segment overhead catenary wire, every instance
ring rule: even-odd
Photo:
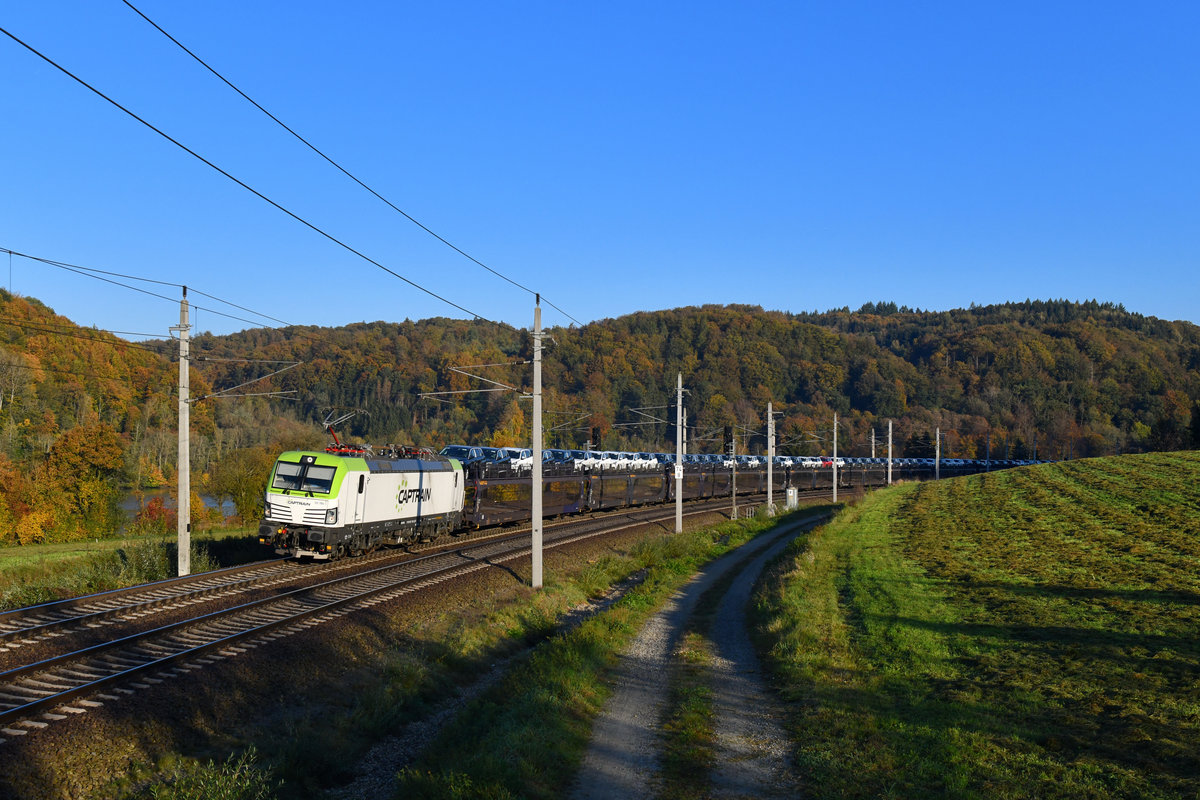
[[[112,276],[160,285],[184,288],[184,284],[77,265],[20,252],[0,247],[0,251],[58,268],[175,303],[178,299],[129,285],[105,276]],[[115,341],[84,335],[87,331],[114,333],[119,332],[85,328],[73,324],[22,320],[16,321],[0,316],[0,324],[6,323],[43,333],[77,338],[123,348],[143,350],[154,355],[170,357],[142,343]],[[291,359],[259,359],[207,356],[192,353],[189,358],[193,362],[260,364],[287,364],[286,368],[247,382],[253,383],[273,376],[302,363]],[[190,291],[294,328],[298,326],[188,286]],[[225,397],[255,397],[260,396],[279,397],[279,392],[271,392],[234,395],[223,394],[246,384],[243,384],[208,395],[203,399],[219,399]],[[107,376],[36,366],[12,364],[13,367],[25,369],[46,369],[52,372],[102,379]],[[193,304],[192,307],[222,316],[256,325],[262,323]],[[304,331],[294,330],[295,334],[321,344],[332,344],[325,338],[311,335]],[[154,334],[129,333],[153,338]],[[163,341],[156,344],[171,346],[171,341]],[[509,363],[517,365],[531,363],[526,361]],[[503,366],[495,364],[474,366]],[[53,330],[54,326],[65,330]]]
[[[102,381],[116,381],[125,382],[125,377],[116,375],[103,375],[47,366],[40,364],[21,364],[10,362],[0,364],[0,368],[9,369],[20,369],[34,371],[42,371],[79,377],[96,379]],[[176,398],[176,394],[151,391],[146,393],[146,396],[155,396],[167,398]]]
[[[0,324],[3,324],[48,334],[63,336],[89,341],[118,348],[139,350],[154,355],[163,356],[164,354],[142,344],[122,341],[115,341],[73,332],[69,330],[57,330],[42,323],[23,321],[17,321],[0,316]],[[80,331],[87,331],[93,329],[81,328],[76,329]],[[103,331],[94,331],[98,333]]]
[[[17,318],[0,316],[0,321],[8,321],[14,324],[25,323],[53,328],[57,328],[75,331],[85,331],[95,333],[105,333],[114,335],[122,335],[141,336],[153,338],[161,335],[155,333],[124,331],[83,326],[73,322],[66,322],[62,323],[24,318]]]
[[[7,252],[10,258],[17,256],[67,270],[105,275],[159,285],[183,288],[184,284],[122,273],[69,263],[23,253],[0,247],[0,252]],[[254,310],[189,286],[192,292],[224,304],[286,326],[294,326],[294,324],[262,312]],[[235,320],[255,324],[261,323],[227,314],[214,309],[192,304],[194,308]],[[145,293],[175,303],[178,299],[128,286],[115,281],[107,281],[116,285]],[[110,331],[114,333],[152,337],[159,335],[130,332]]]
[[[10,257],[14,255],[98,280],[176,304],[180,299],[123,283],[103,276],[111,276],[178,288],[184,288],[184,284],[154,279],[74,264],[24,253],[0,247],[0,252],[7,252]],[[300,326],[258,311],[253,310],[188,286],[189,291],[196,293],[263,318],[271,320],[285,326],[296,328]],[[226,313],[213,308],[191,304],[192,308],[251,325],[260,326],[263,322]],[[313,335],[301,330],[294,330],[293,334],[326,345],[332,344],[326,338]],[[129,334],[156,337],[160,334]]]
[[[2,33],[73,80],[203,163],[290,217],[351,253],[424,293],[475,318],[499,324],[458,304],[415,282],[375,260],[273,200],[202,156],[85,81],[5,28],[0,27]]]
[[[208,395],[203,395],[198,397],[193,401],[198,401],[210,397],[220,397],[235,390],[274,376],[298,366],[302,362],[290,362],[288,366],[284,367],[266,375],[252,379],[228,388],[214,392]],[[289,390],[293,392],[296,390]]]
[[[265,364],[288,364],[284,368],[226,389],[218,390],[210,394],[199,396],[188,401],[192,403],[207,399],[223,399],[231,397],[253,397],[264,396],[292,400],[296,399],[282,395],[293,394],[297,391],[292,390],[234,395],[228,394],[234,390],[272,377],[300,365],[304,362],[275,360],[216,358],[199,356],[190,358],[191,362],[204,361]],[[0,362],[0,368],[47,372],[95,379],[100,381],[125,380],[120,376],[81,372],[37,364],[24,364],[13,362]],[[32,329],[48,334],[82,339],[116,347],[142,350],[153,355],[165,355],[134,343],[116,342],[79,335],[66,331],[41,328],[33,325],[23,325],[0,318],[0,324],[8,324]],[[174,395],[150,391],[146,395],[173,399]]]
[[[77,265],[20,252],[0,247],[0,252],[8,252],[10,259],[14,255],[155,297],[176,304],[180,300],[168,296],[129,285],[105,276],[112,276],[159,285],[184,288],[184,284]],[[311,334],[294,324],[254,310],[188,286],[189,291],[293,328],[291,334],[307,339],[314,343],[331,347],[337,346],[326,337]],[[288,359],[281,360],[230,358],[221,358],[191,353],[191,362],[270,363],[298,363]],[[262,325],[259,321],[248,319],[203,306],[193,305],[192,309],[198,309],[253,325]],[[87,339],[120,346],[139,347],[146,348],[142,343],[116,343],[92,337],[80,337]],[[73,325],[54,323],[39,323],[67,328],[75,331],[88,329]],[[152,337],[156,334],[130,334]],[[161,344],[172,346],[168,339]],[[375,366],[384,366],[372,361]],[[147,352],[158,354],[152,349]]]
[[[488,265],[458,247],[397,206],[306,139],[261,105],[195,53],[127,0],[122,0],[128,7],[226,85],[315,153],[368,192],[432,237],[482,268],[512,285],[536,296],[540,294]],[[541,299],[564,316],[582,327],[584,324],[542,295]]]
[[[5,252],[88,277],[177,304],[179,299],[100,276],[108,275],[160,285],[181,288],[185,285],[175,282],[169,282],[86,267],[6,249],[0,247],[0,251]],[[193,304],[192,307],[230,319],[254,325],[261,325],[260,321],[247,319],[209,308]],[[247,309],[242,309],[269,319],[274,319],[267,315]],[[220,302],[228,302],[212,297]]]
[[[255,359],[233,358],[223,358],[204,356],[190,357],[192,361],[218,362],[233,363],[251,363],[274,364],[294,364],[303,363],[290,360],[275,360]]]
[[[196,403],[206,400],[227,399],[253,397],[268,397],[281,400],[297,401],[297,398],[285,395],[296,394],[297,390],[286,390],[285,391],[246,393],[233,395],[220,393],[209,395],[203,395],[190,399],[189,402]]]
[[[84,334],[89,330],[95,334],[100,330],[83,328],[72,324],[12,319],[0,316],[0,324],[7,324],[41,333],[80,339],[120,348],[140,350],[162,357],[170,357],[144,344],[110,340]],[[14,254],[123,287],[175,302],[173,298],[139,289],[109,278],[102,278],[91,273],[101,273],[163,285],[183,286],[154,279],[71,265],[0,248],[9,253],[10,257]],[[211,362],[261,364],[284,364],[289,365],[282,369],[231,388],[214,393],[208,397],[235,396],[224,394],[232,390],[273,376],[303,363],[293,360],[233,358],[225,358],[201,355],[191,355],[190,362]],[[94,378],[104,380],[105,376],[51,368],[43,368],[53,372]],[[26,369],[38,369],[44,367],[18,364],[13,363],[9,366]],[[275,396],[280,393],[257,393],[237,396]],[[211,295],[200,292],[220,302],[228,302]],[[171,342],[165,341],[157,344],[170,346]],[[242,320],[256,325],[252,320]],[[223,312],[211,310],[219,315]],[[153,334],[132,334],[151,336]],[[256,314],[253,310],[244,309]]]

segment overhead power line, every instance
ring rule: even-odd
[[[4,252],[85,276],[171,302],[177,304],[179,299],[99,276],[106,275],[183,289],[184,284],[153,279],[87,267],[23,253],[0,247],[0,252]],[[191,291],[264,318],[286,325],[292,324],[266,314],[252,310],[195,289],[188,287]],[[193,304],[193,307],[219,316],[253,325],[262,325],[260,321],[247,319],[209,308]]]
[[[184,288],[183,284],[87,267],[23,253],[0,247],[0,253],[8,253],[10,258],[14,255],[145,294],[177,304],[179,299],[129,285],[105,276],[111,276],[160,285]],[[187,287],[190,291],[292,328],[291,334],[330,348],[339,346],[328,338],[308,333],[297,325],[198,290],[193,287]],[[256,363],[294,363],[290,360],[238,359],[218,358],[192,354],[192,361]],[[253,325],[260,325],[263,323],[226,313],[208,307],[191,304],[192,308]],[[88,337],[83,338],[121,346],[146,348],[144,344],[132,343],[118,344]],[[71,324],[40,323],[75,330],[91,330]],[[135,333],[125,332],[129,335],[155,337],[159,334]],[[375,366],[385,366],[371,357],[366,363]],[[116,334],[121,331],[105,331]],[[169,340],[162,344],[171,345]]]
[[[505,275],[464,251],[413,217],[361,180],[266,109],[205,61],[127,0],[122,0],[127,6],[221,81],[315,153],[364,189],[425,232],[459,254],[491,273],[514,286],[536,296],[540,294]],[[582,323],[541,295],[541,299],[566,317],[582,327]]]
[[[0,363],[0,368],[9,369],[20,369],[32,371],[41,371],[96,379],[102,381],[114,381],[124,383],[125,378],[115,375],[103,375],[47,366],[40,364],[21,364],[9,362],[10,363]],[[150,391],[146,396],[174,397],[176,395]]]
[[[0,27],[1,32],[67,76],[214,170],[300,223],[351,253],[422,292],[475,318],[499,324],[448,299],[417,283],[373,259],[268,197],[202,156],[105,94],[4,28]]]
[[[0,320],[6,320],[16,323],[23,322],[74,331],[81,330],[96,333],[106,333],[116,335],[124,335],[143,336],[152,338],[161,335],[154,333],[121,331],[95,328],[82,326],[71,322],[63,323],[14,318],[0,317]],[[0,252],[4,252],[1,248]]]
[[[177,305],[179,299],[126,284],[105,276],[112,276],[159,285],[183,288],[185,284],[165,281],[78,265],[23,253],[0,247],[0,253],[7,253],[60,269],[78,274],[167,301]],[[253,310],[188,286],[189,291],[286,326],[296,328],[300,326],[261,312]],[[192,303],[191,307],[212,314],[256,326],[263,325],[261,321],[249,319]],[[294,334],[320,344],[333,346],[327,339],[297,329]],[[128,333],[126,334],[159,338],[160,334]]]
[[[48,323],[41,323],[26,321],[20,321],[0,316],[0,324],[3,324],[43,333],[80,339],[118,348],[138,350],[163,357],[164,354],[142,344],[120,341],[114,341],[93,336],[84,335],[81,331],[90,331],[94,329],[78,328],[79,333],[61,329],[66,326],[47,327]],[[103,331],[93,331],[99,333]]]

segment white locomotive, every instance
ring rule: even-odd
[[[305,556],[323,560],[367,552],[379,546],[431,539],[461,527],[465,483],[460,462],[422,450],[407,448],[375,453],[344,448],[334,452],[290,451],[279,455],[266,490],[264,518],[259,529],[260,542],[273,545],[278,555]]]

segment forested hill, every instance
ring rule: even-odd
[[[605,449],[670,449],[675,431],[668,424],[633,425],[652,416],[669,418],[677,371],[683,374],[693,451],[718,449],[725,425],[762,431],[768,401],[781,413],[778,430],[783,453],[829,452],[832,415],[840,415],[839,452],[868,454],[871,429],[882,437],[888,419],[896,421],[897,454],[919,455],[936,426],[947,432],[946,455],[982,456],[989,434],[993,456],[1020,457],[1058,458],[1200,445],[1200,327],[1131,314],[1119,306],[1098,303],[1026,302],[943,312],[914,311],[886,303],[823,313],[791,314],[744,306],[707,306],[636,314],[548,332],[544,368],[547,444],[577,447],[596,434]],[[414,322],[251,330],[227,336],[200,335],[193,338],[192,393],[199,397],[242,384],[283,366],[261,362],[302,362],[293,369],[234,393],[292,390],[291,400],[256,397],[198,401],[192,405],[192,471],[205,492],[250,484],[280,448],[323,444],[319,423],[333,409],[362,411],[338,430],[344,438],[436,446],[458,442],[529,443],[529,401],[503,390],[422,400],[419,393],[496,387],[451,371],[453,367],[528,390],[529,365],[483,366],[527,361],[532,356],[529,332],[489,323],[435,318]],[[168,340],[134,345],[102,332],[78,328],[36,300],[0,292],[0,541],[12,539],[19,524],[29,540],[40,529],[81,531],[96,523],[119,486],[146,486],[172,481],[175,460],[176,344]],[[744,445],[761,453],[764,437],[750,435]]]
[[[606,448],[666,448],[674,435],[667,425],[625,426],[645,419],[630,409],[666,406],[673,401],[676,372],[683,372],[692,436],[702,439],[732,424],[761,430],[768,401],[781,413],[779,434],[797,452],[826,450],[833,412],[840,414],[839,450],[866,453],[872,425],[879,434],[888,419],[895,419],[900,443],[940,426],[954,455],[982,455],[990,431],[993,454],[1028,455],[1037,441],[1039,456],[1064,457],[1190,446],[1200,388],[1200,327],[1136,315],[1112,304],[1028,301],[944,312],[915,311],[886,303],[823,313],[791,314],[744,306],[706,306],[636,314],[569,329],[549,329],[544,370],[548,430],[561,424],[547,443],[580,447],[596,428]],[[258,330],[225,337],[200,337],[196,346],[215,355],[305,361],[274,384],[300,392],[294,413],[313,421],[330,405],[367,411],[348,424],[348,433],[365,438],[435,445],[464,441],[516,444],[529,441],[528,402],[502,392],[450,396],[450,403],[418,399],[418,393],[486,388],[447,367],[520,361],[531,357],[529,333],[480,322],[434,319],[417,322],[357,324],[337,329]],[[511,385],[529,386],[529,367],[487,367],[468,371]],[[215,365],[205,372],[215,387],[246,380],[253,368]]]

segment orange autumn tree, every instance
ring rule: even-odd
[[[120,493],[118,479],[123,468],[125,447],[121,438],[111,426],[101,421],[72,428],[55,441],[45,467],[63,501],[59,507],[69,513],[70,520],[60,519],[60,533],[71,539],[88,531],[114,530],[118,524],[117,504]]]

